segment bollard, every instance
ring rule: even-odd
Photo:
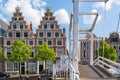
[[[41,79],[40,75],[37,80],[41,80]]]
[[[30,77],[28,76],[27,75],[26,80],[30,80]]]

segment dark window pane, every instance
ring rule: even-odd
[[[33,45],[33,41],[29,41],[29,45]]]
[[[50,27],[52,29],[54,29],[54,24],[51,24]]]
[[[20,37],[20,32],[16,32],[16,37]]]
[[[47,24],[44,24],[44,29],[47,29]]]
[[[59,32],[55,32],[55,37],[59,37]]]
[[[23,24],[20,24],[20,29],[23,29]]]
[[[62,41],[57,41],[57,45],[62,45]]]
[[[48,20],[48,18],[45,19]]]
[[[52,20],[52,18],[49,19]]]
[[[34,57],[34,53],[33,51],[31,57]]]
[[[37,42],[40,44],[38,45],[42,45],[42,41]]]
[[[39,35],[39,37],[43,37],[43,32],[40,32]]]
[[[12,37],[12,32],[9,32],[9,37]]]
[[[52,41],[48,41],[48,45],[52,45]]]
[[[7,41],[7,45],[10,45],[10,41]]]
[[[51,32],[47,32],[47,37],[51,37]]]
[[[118,42],[118,38],[111,38],[110,41],[113,42]]]
[[[24,32],[24,37],[28,37],[28,32]]]
[[[13,24],[13,29],[16,29],[16,24]]]
[[[11,53],[12,52],[7,52],[7,55],[10,55]]]

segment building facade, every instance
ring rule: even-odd
[[[11,22],[10,20],[10,24],[7,29],[5,35],[3,36],[3,40],[4,56],[11,54],[12,50],[11,49],[11,43],[16,40],[25,40],[26,45],[30,45],[32,48],[32,57],[36,56],[35,55],[35,48],[38,44],[42,45],[43,42],[47,42],[49,46],[50,47],[54,49],[56,53],[56,62],[59,61],[61,55],[66,53],[66,42],[65,29],[61,30],[54,17],[52,12],[51,11],[50,7],[47,7],[45,14],[45,16],[43,17],[41,22],[36,31],[36,33],[33,33],[32,26],[31,22],[29,25],[26,21],[25,21],[20,10],[20,7],[17,6],[15,9],[15,13],[13,13],[13,16]],[[24,62],[20,64],[21,66],[21,73],[23,74],[27,73],[25,72],[27,71],[31,73],[37,73],[44,68],[44,62],[40,62],[39,66],[37,62],[33,60],[29,60],[28,62]],[[19,71],[19,64],[17,63],[12,63],[9,61],[5,61],[4,64],[4,66],[2,70],[3,72],[12,73],[18,73]],[[47,64],[48,68],[52,68],[52,63],[48,61]]]
[[[109,36],[109,38],[105,38],[105,41],[112,46],[114,46],[115,50],[116,48],[117,58],[117,62],[120,63],[120,42],[119,33],[117,32],[111,32]]]
[[[90,34],[86,34],[85,39],[81,39],[80,42],[80,63],[83,64],[90,64],[90,52],[91,54],[90,49],[91,42],[90,39],[91,39]],[[97,50],[100,45],[102,38],[98,38],[94,33],[93,36],[93,51],[94,49],[93,54],[94,56],[95,50]]]
[[[41,24],[39,25],[37,30],[36,31],[36,44],[38,44],[42,45],[43,42],[47,42],[50,48],[51,47],[56,53],[56,63],[59,63],[60,59],[60,55],[65,54],[66,52],[66,39],[65,32],[65,28],[61,29],[60,28],[60,27],[55,19],[55,16],[54,18],[52,11],[51,13],[51,9],[52,8],[48,7],[44,15],[46,15],[41,19],[43,20],[39,23]],[[51,69],[52,67],[52,63],[49,61],[47,61],[47,68]],[[39,66],[40,66],[40,70],[42,70],[43,63],[41,62]]]

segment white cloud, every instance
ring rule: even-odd
[[[69,18],[68,12],[64,9],[60,9],[58,10],[53,14],[55,15],[57,20],[59,24],[69,24],[70,19]]]
[[[120,0],[109,0],[106,4],[106,10],[110,10],[113,4],[120,5]],[[100,8],[105,9],[105,3],[103,2],[98,2],[94,3],[92,7],[95,8]]]
[[[95,15],[84,15],[83,18],[83,23],[86,24],[92,24],[95,18]],[[101,15],[99,15],[98,18],[97,22],[101,20]],[[90,11],[93,12],[97,12],[97,10],[93,9],[95,10]]]
[[[9,0],[5,3],[6,2],[2,3],[2,1],[0,4],[1,4],[3,5],[0,5],[0,11],[2,12],[0,13],[3,17],[3,15],[5,16],[1,19],[5,19],[4,18],[7,20],[11,20],[12,15],[13,17],[13,12],[15,12],[15,8],[18,4],[19,5],[21,9],[21,13],[22,11],[24,18],[25,16],[25,21],[29,22],[28,23],[32,22],[34,27],[36,27],[40,24],[40,20],[41,18],[44,14],[44,9],[43,8],[46,4],[46,2],[45,1],[37,0]]]

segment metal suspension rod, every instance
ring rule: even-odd
[[[119,29],[120,18],[120,14],[119,12],[119,17],[117,27],[117,33]]]

